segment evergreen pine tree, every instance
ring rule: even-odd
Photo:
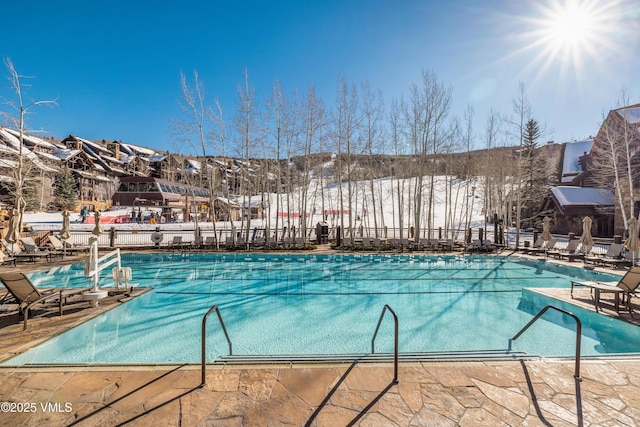
[[[522,153],[522,177],[523,181],[522,208],[522,216],[523,222],[528,222],[533,225],[533,218],[541,204],[547,189],[547,163],[545,158],[541,155],[541,151],[538,146],[538,140],[542,134],[537,121],[530,119],[526,124],[523,140]]]
[[[67,169],[63,174],[59,175],[56,180],[55,202],[61,209],[74,210],[78,200],[76,184],[70,172]]]

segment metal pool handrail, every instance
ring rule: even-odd
[[[394,319],[394,374],[393,383],[396,384],[398,383],[398,318],[396,314],[392,308],[387,304],[385,304],[377,325],[373,338],[371,343],[372,353],[375,353],[375,340],[384,316],[387,310],[393,315]]]
[[[216,311],[219,321],[225,336],[228,343],[229,351],[229,355],[232,355],[232,344],[228,334],[223,320],[219,309],[217,305],[213,305],[203,317],[202,326],[202,337],[201,360],[201,386],[204,386],[206,382],[206,323],[209,316],[214,310]]]
[[[553,309],[563,313],[573,318],[576,322],[576,341],[575,364],[575,369],[574,378],[580,381],[580,370],[581,326],[581,321],[577,316],[570,312],[560,308],[550,305],[548,305],[541,310],[532,320],[517,333],[514,337],[509,340],[509,350],[511,350],[512,341],[514,341],[519,337],[535,322],[549,309]]]

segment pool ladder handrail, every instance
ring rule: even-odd
[[[227,341],[229,349],[229,355],[232,355],[232,344],[227,331],[225,324],[223,320],[219,309],[217,305],[213,305],[203,317],[202,326],[202,333],[201,364],[201,385],[199,386],[204,386],[206,382],[206,326],[207,320],[210,314],[215,310],[216,312],[221,326]]]
[[[545,307],[512,338],[509,341],[508,348],[510,352],[512,347],[512,342],[518,338],[549,309],[554,309],[573,318],[576,322],[576,339],[575,362],[575,369],[574,378],[577,380],[581,380],[580,375],[580,365],[581,343],[581,331],[582,327],[580,319],[572,313],[566,310],[550,305]]]
[[[396,314],[392,308],[386,303],[381,314],[371,342],[371,352],[375,354],[375,341],[384,316],[387,310],[393,315],[394,319],[394,373],[393,384],[398,384],[398,322],[398,318]]]

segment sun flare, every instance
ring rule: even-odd
[[[528,13],[520,15],[515,22],[520,25],[517,41],[523,44],[510,55],[529,55],[528,68],[536,74],[536,79],[553,72],[559,79],[566,78],[580,80],[594,72],[594,67],[604,67],[608,59],[623,53],[626,45],[625,39],[634,34],[627,18],[629,14],[638,13],[639,7],[626,7],[628,0],[536,0]]]
[[[597,13],[590,3],[575,1],[570,1],[563,5],[557,3],[551,9],[547,10],[546,17],[543,21],[543,26],[542,30],[545,35],[545,40],[556,48],[565,49],[585,49],[589,48],[589,44],[597,37],[599,30]]]

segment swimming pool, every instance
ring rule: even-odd
[[[43,364],[114,364],[197,363],[200,359],[200,338],[202,317],[213,304],[218,305],[237,355],[340,354],[369,352],[373,333],[384,305],[390,305],[399,317],[399,347],[401,353],[494,350],[507,348],[508,340],[550,301],[541,296],[522,291],[525,287],[569,287],[571,278],[609,280],[616,278],[602,273],[513,257],[371,255],[169,254],[124,254],[122,264],[133,268],[134,282],[153,290],[7,361],[4,365]],[[583,322],[582,351],[584,355],[640,353],[640,328],[575,307],[568,306]],[[550,314],[545,316],[514,343],[514,350],[547,356],[573,356],[575,349],[575,323],[564,316]],[[82,264],[58,270],[31,274],[31,279],[39,286],[88,286]],[[228,347],[216,318],[211,316],[208,328],[207,357],[209,361],[228,354]],[[382,323],[376,343],[376,351],[389,352],[393,350],[393,323],[388,319]]]

